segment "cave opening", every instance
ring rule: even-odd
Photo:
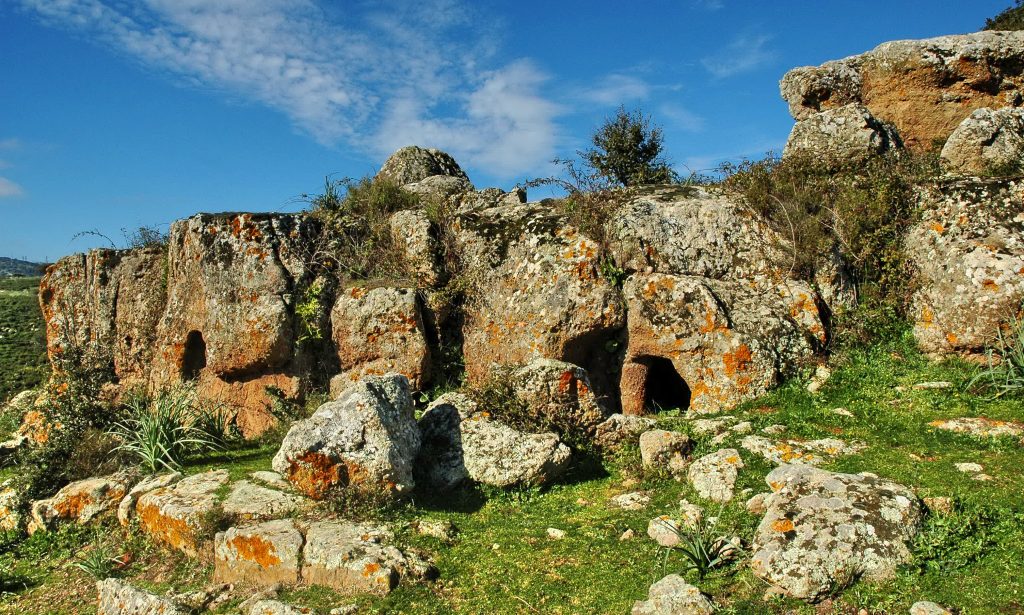
[[[206,367],[207,362],[206,351],[206,344],[201,332],[197,331],[191,331],[186,338],[181,374],[184,381],[192,381],[197,380],[202,369]]]
[[[676,408],[685,411],[689,408],[691,397],[691,391],[685,380],[681,377],[670,360],[662,357],[648,356],[636,360],[647,368],[644,383],[644,412],[653,413]]]

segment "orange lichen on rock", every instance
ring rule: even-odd
[[[237,552],[239,559],[249,561],[255,563],[263,568],[268,568],[279,565],[281,561],[276,552],[276,549],[272,543],[257,536],[236,536],[228,542],[228,545]]]
[[[746,344],[742,344],[734,351],[724,353],[722,359],[726,374],[731,376],[736,374],[737,372],[746,371],[749,367],[752,361],[752,354],[750,349]]]
[[[146,530],[147,534],[179,550],[186,552],[195,552],[197,545],[196,531],[183,519],[176,518],[163,515],[158,507],[154,505],[144,505],[140,502],[137,511],[139,520]]]
[[[344,465],[319,452],[308,452],[296,459],[290,461],[288,472],[289,481],[309,497],[315,499],[323,499],[331,489],[347,480],[347,474],[343,475]]]
[[[783,533],[793,531],[795,527],[794,523],[791,520],[783,518],[772,522],[771,526],[773,530]]]

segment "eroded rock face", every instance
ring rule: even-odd
[[[537,357],[568,361],[585,368],[592,374],[602,372],[592,367],[606,354],[603,344],[624,325],[624,306],[616,288],[600,274],[599,247],[595,241],[580,234],[565,218],[537,203],[493,208],[463,214],[456,219],[457,237],[463,261],[469,268],[468,275],[477,281],[480,293],[467,308],[463,346],[467,376],[472,384],[485,380],[494,365],[525,365]]]
[[[985,31],[966,35],[946,36],[929,39],[887,42],[866,53],[814,67],[801,67],[789,71],[780,82],[781,96],[786,100],[795,119],[804,120],[818,112],[856,103],[864,106],[879,120],[894,125],[906,146],[917,151],[937,149],[972,111],[983,107],[998,108],[1015,105],[1020,99],[1024,77],[1024,33]]]
[[[107,363],[125,387],[148,383],[149,368],[156,348],[156,328],[166,304],[165,253],[157,247],[131,250],[95,249],[83,254],[76,254],[63,258],[48,268],[40,286],[40,302],[46,326],[48,352],[51,360],[56,360],[71,347],[83,349],[90,356]]]
[[[118,504],[117,517],[121,525],[127,526],[135,516],[138,499],[143,495],[152,491],[172,485],[179,481],[182,477],[181,473],[175,471],[144,478],[131,488]]]
[[[609,225],[611,253],[619,267],[635,272],[622,287],[627,309],[628,340],[620,380],[621,407],[625,414],[641,414],[653,402],[665,407],[688,407],[697,412],[717,411],[759,395],[827,339],[816,292],[805,282],[786,279],[792,265],[792,252],[785,240],[735,197],[697,189],[653,188],[629,201]]]
[[[715,610],[713,603],[696,587],[687,583],[680,575],[673,574],[665,577],[652,585],[649,590],[648,599],[644,601],[637,601],[631,610],[632,615],[711,615]]]
[[[385,161],[375,177],[389,180],[401,186],[421,181],[433,176],[446,176],[463,179],[468,182],[468,178],[456,161],[449,154],[437,149],[414,146],[408,146],[398,150]]]
[[[120,474],[107,477],[87,479],[71,483],[62,488],[51,498],[34,502],[31,508],[31,520],[28,527],[29,533],[48,530],[60,523],[70,523],[85,524],[102,514],[116,509],[121,500],[132,486],[132,477],[126,474]]]
[[[773,492],[766,500],[767,510],[755,534],[750,566],[755,575],[780,588],[789,596],[810,601],[817,601],[845,587],[861,576],[869,580],[887,578],[895,572],[896,567],[910,560],[912,540],[918,531],[922,516],[922,506],[912,491],[907,487],[875,478],[849,474],[840,474],[800,465],[781,465],[765,478]]]
[[[283,475],[301,492],[316,500],[322,498],[333,488],[363,489],[397,495],[408,493],[414,486],[412,471],[414,461],[420,449],[420,434],[414,418],[408,378],[399,374],[367,377],[348,389],[335,401],[324,404],[309,418],[295,423],[289,431],[273,461],[273,469]]]
[[[213,470],[187,477],[170,486],[159,488],[144,494],[137,501],[136,512],[143,530],[157,541],[179,550],[191,557],[197,557],[203,540],[205,517],[218,507],[216,491],[228,482],[228,470]]]
[[[335,397],[365,376],[377,376],[392,372],[400,373],[408,379],[413,389],[419,389],[429,374],[429,352],[422,319],[416,298],[416,289],[381,287],[375,288],[353,287],[341,291],[331,312],[332,334],[342,372],[331,380],[331,392]]]
[[[995,172],[1019,170],[1024,166],[1024,109],[1014,108],[991,109],[983,108],[973,111],[953,132],[941,150],[941,161],[946,171],[967,175],[983,175]]]
[[[763,394],[794,369],[801,359],[812,355],[825,336],[814,292],[806,283],[794,281],[759,287],[755,284],[695,277],[654,273],[634,276],[626,281],[623,290],[629,308],[628,321],[629,340],[620,385],[623,413],[641,414],[653,400],[667,407],[687,408],[694,413],[718,412]],[[672,388],[666,387],[665,380],[674,383]]]
[[[296,585],[300,579],[300,555],[304,542],[303,535],[290,519],[267,522],[244,527],[235,527],[217,534],[214,541],[215,581],[223,583],[243,583],[264,586],[276,583]]]
[[[840,168],[864,163],[869,159],[901,146],[900,138],[893,129],[876,119],[868,109],[857,103],[816,113],[797,123],[791,131],[784,152],[784,157],[803,157],[827,168]]]
[[[168,253],[168,304],[158,329],[159,346],[152,372],[152,386],[157,387],[198,379],[200,395],[238,408],[238,424],[246,436],[256,435],[274,423],[265,389],[272,385],[291,397],[301,393],[301,381],[292,364],[296,340],[292,293],[305,274],[304,257],[313,222],[301,215],[251,214],[199,214],[171,225]]]
[[[930,354],[977,353],[996,342],[1000,326],[1016,315],[1024,298],[1024,192],[1024,184],[1000,180],[962,180],[924,188],[920,191],[923,214],[920,222],[911,229],[905,241],[905,249],[918,271],[918,286],[913,298],[914,334],[920,348]]]
[[[423,444],[418,463],[418,473],[427,484],[437,489],[450,489],[468,480],[499,487],[518,485],[539,485],[555,479],[567,466],[572,454],[554,433],[530,434],[518,431],[491,419],[484,413],[478,411],[476,405],[463,394],[450,393],[442,396],[430,405],[419,421]]]

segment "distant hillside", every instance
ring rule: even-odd
[[[41,274],[45,264],[31,262],[5,257],[0,257],[0,277],[17,276],[37,276]]]

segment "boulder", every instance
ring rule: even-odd
[[[631,415],[613,414],[595,428],[594,444],[606,450],[613,450],[627,444],[633,444],[638,445],[639,436],[644,432],[653,429],[657,423],[654,418]]]
[[[233,527],[216,535],[214,542],[214,581],[224,583],[243,583],[265,587],[276,583],[296,585],[300,579],[300,555],[304,542],[303,536],[292,520],[283,519],[242,527]]]
[[[860,475],[835,473],[801,465],[780,465],[765,478],[773,492],[767,499],[767,510],[756,531],[750,567],[756,576],[778,587],[791,597],[816,601],[844,588],[858,578],[878,580],[890,577],[899,565],[910,561],[912,542],[919,529],[922,518],[922,504],[909,488],[876,478]]]
[[[393,372],[405,375],[413,389],[420,389],[429,374],[429,352],[415,289],[385,287],[369,288],[356,286],[340,291],[331,312],[332,334],[341,370],[331,381],[331,394],[336,397],[365,376],[377,376]]]
[[[96,615],[190,615],[191,609],[182,608],[169,598],[159,596],[143,590],[138,589],[118,579],[110,578],[97,582],[98,600]]]
[[[571,451],[553,433],[537,434],[523,433],[489,418],[486,413],[477,411],[476,405],[463,394],[450,393],[441,396],[428,407],[419,421],[423,444],[418,462],[418,473],[424,483],[438,489],[450,489],[468,480],[499,487],[543,484],[557,477],[567,467],[571,457]]]
[[[715,610],[714,604],[695,587],[691,585],[678,575],[671,574],[656,582],[650,587],[647,600],[635,602],[631,611],[632,615],[711,615]]]
[[[823,167],[836,169],[863,164],[873,157],[878,156],[901,146],[900,138],[893,129],[876,119],[868,109],[858,104],[851,104],[817,113],[797,123],[791,131],[782,157],[801,157]]]
[[[439,287],[446,279],[442,255],[442,247],[437,238],[434,226],[428,218],[425,211],[417,209],[396,211],[389,219],[389,226],[392,240],[401,252],[402,260],[411,276],[415,279],[417,288],[426,288],[430,289]]]
[[[1014,174],[1024,170],[1024,109],[1014,108],[991,109],[982,108],[974,111],[950,135],[941,151],[941,162],[947,171],[964,175],[986,175],[992,173]]]
[[[625,510],[635,511],[644,509],[651,503],[651,496],[644,492],[629,492],[613,496],[610,501],[612,506]]]
[[[685,434],[657,429],[644,432],[640,437],[639,445],[643,467],[666,470],[674,474],[680,474],[685,470],[687,463],[686,455],[692,447],[690,440]]]
[[[385,543],[392,535],[384,528],[345,521],[320,521],[311,523],[306,533],[306,541],[303,553],[302,579],[305,583],[326,586],[342,594],[367,593],[382,595],[389,593],[398,583],[402,577],[429,577],[433,572],[432,566],[420,559]]]
[[[936,603],[928,601],[917,601],[910,607],[909,615],[953,615],[952,611],[949,610]]]
[[[465,278],[474,281],[478,293],[465,309],[463,354],[468,382],[476,384],[486,381],[495,365],[522,366],[537,358],[547,358],[570,362],[585,368],[591,376],[606,373],[613,356],[606,344],[619,333],[625,321],[624,305],[616,287],[601,274],[600,246],[595,240],[582,234],[565,217],[536,202],[474,211],[457,216],[453,224],[457,249],[466,268]],[[592,381],[592,385],[600,391],[606,384]]]
[[[283,475],[301,492],[314,499],[323,499],[333,488],[347,488],[379,492],[390,495],[406,494],[414,488],[413,465],[420,448],[420,433],[414,418],[408,378],[399,374],[389,374],[382,376],[368,376],[349,388],[337,400],[321,405],[310,418],[296,422],[290,429],[273,461],[273,469]]]
[[[206,518],[218,508],[216,492],[229,481],[228,471],[222,469],[189,476],[172,485],[156,489],[140,496],[136,505],[136,512],[143,530],[152,538],[182,552],[190,557],[197,557],[208,529],[205,525]]]
[[[119,503],[117,510],[117,518],[121,525],[126,526],[134,518],[138,499],[143,495],[157,489],[169,486],[179,481],[182,477],[181,473],[174,471],[145,478],[132,487]]]
[[[454,159],[449,154],[437,149],[414,146],[407,146],[396,151],[384,162],[374,179],[384,179],[402,186],[419,182],[433,176],[446,176],[469,181],[467,176]]]
[[[983,417],[961,417],[957,418],[931,421],[929,425],[941,430],[970,435],[979,438],[998,438],[1002,437],[1017,438],[1024,438],[1024,423],[1019,422],[990,419]]]
[[[861,104],[881,121],[893,125],[907,146],[916,151],[937,149],[973,110],[986,107],[994,109],[1014,105],[1020,100],[1024,78],[1024,32],[983,31],[970,34],[887,42],[866,53],[814,67],[802,67],[791,70],[781,79],[780,90],[795,120],[803,120],[818,112],[851,104]]]
[[[530,415],[536,418],[540,424],[550,425],[562,434],[592,436],[596,426],[607,418],[608,412],[596,398],[586,370],[573,364],[562,361],[541,358],[533,360],[527,365],[512,372],[511,381],[517,398],[525,404]]]
[[[1024,217],[1020,205],[1024,195],[1024,183],[1002,180],[958,180],[925,187],[920,190],[921,221],[911,228],[905,240],[905,250],[917,272],[917,286],[912,298],[912,313],[914,317],[914,335],[920,348],[927,353],[940,356],[955,354],[982,354],[997,341],[1000,328],[1016,315],[1024,299]]]
[[[694,461],[690,466],[687,474],[689,481],[700,496],[718,503],[729,502],[733,497],[733,490],[738,474],[738,470],[745,467],[736,449],[723,449],[702,457]]]
[[[265,520],[278,519],[292,515],[296,511],[308,506],[308,501],[300,496],[261,486],[243,480],[234,483],[222,506],[224,513],[238,519],[245,520]]]
[[[680,533],[681,529],[681,525],[679,520],[673,519],[666,515],[662,515],[651,520],[648,525],[647,533],[650,538],[656,542],[659,546],[669,548],[677,546],[681,541]]]
[[[118,474],[106,477],[92,478],[71,483],[60,489],[53,497],[34,502],[31,507],[31,519],[28,526],[29,533],[50,530],[60,523],[86,524],[102,514],[116,509],[121,500],[132,486],[132,477],[126,474]]]
[[[741,447],[757,455],[774,464],[788,464],[817,465],[829,461],[839,456],[853,454],[863,449],[865,445],[860,442],[848,442],[835,438],[826,438],[808,441],[792,440],[786,440],[774,441],[762,436],[751,435],[744,438],[741,442]]]

